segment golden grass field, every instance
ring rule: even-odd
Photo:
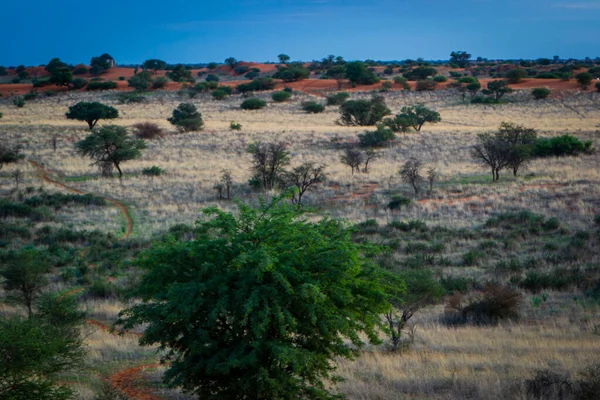
[[[573,230],[590,229],[594,215],[600,213],[600,152],[586,156],[534,160],[517,179],[504,170],[498,183],[492,184],[488,171],[474,164],[468,152],[478,133],[495,130],[503,120],[535,128],[540,136],[553,136],[568,133],[592,142],[600,149],[600,93],[567,92],[560,97],[537,101],[527,99],[525,94],[513,95],[519,101],[493,106],[461,104],[459,97],[446,90],[432,93],[392,92],[384,94],[389,108],[396,114],[403,106],[422,102],[441,113],[442,123],[425,125],[420,133],[399,134],[397,142],[382,150],[383,156],[372,164],[369,173],[350,174],[350,168],[340,163],[343,144],[355,142],[365,128],[337,126],[338,107],[330,107],[322,114],[305,114],[300,108],[301,101],[324,99],[297,92],[288,103],[274,104],[269,93],[257,95],[270,101],[268,107],[258,111],[241,111],[239,95],[220,102],[204,95],[188,100],[175,93],[159,93],[144,104],[119,104],[113,94],[78,93],[33,101],[20,110],[4,99],[0,104],[0,138],[24,145],[25,156],[50,168],[52,177],[82,191],[117,199],[128,205],[134,220],[133,239],[145,239],[178,223],[192,223],[203,207],[214,206],[234,210],[233,202],[219,200],[214,188],[223,169],[231,169],[234,179],[233,196],[250,203],[272,193],[256,193],[249,189],[250,157],[246,150],[250,142],[284,141],[288,146],[294,166],[308,160],[327,165],[327,181],[306,195],[306,204],[316,207],[318,214],[347,219],[353,223],[374,219],[383,224],[395,220],[421,219],[434,226],[465,227],[477,226],[496,213],[511,209],[527,209],[559,220]],[[368,348],[358,360],[339,362],[339,372],[346,380],[337,387],[351,399],[525,399],[522,381],[539,369],[550,368],[572,371],[598,359],[600,352],[600,305],[578,299],[576,293],[550,291],[549,300],[537,308],[531,307],[532,295],[525,294],[522,320],[491,327],[449,327],[440,321],[444,306],[429,307],[416,315],[414,343],[407,351],[392,353],[378,347]],[[67,120],[64,115],[69,105],[92,98],[117,107],[120,118],[99,123],[129,126],[139,122],[155,122],[172,134],[150,142],[141,159],[123,163],[124,179],[105,179],[89,161],[76,155],[73,144],[87,135],[86,123]],[[116,336],[89,325],[87,343],[89,355],[85,373],[67,378],[78,390],[82,399],[95,400],[101,377],[127,367],[158,360],[152,349],[138,347],[135,335]],[[393,213],[385,207],[394,193],[414,197],[409,186],[401,182],[397,169],[410,157],[417,157],[442,175],[431,193],[424,191],[412,206]],[[98,229],[121,235],[126,223],[118,207],[61,209],[59,222],[75,229]],[[182,101],[195,103],[203,114],[205,129],[199,132],[178,134],[166,120],[174,108]],[[9,176],[16,168],[25,172],[23,186],[44,187],[48,192],[63,190],[41,180],[37,170],[25,160],[17,165],[6,165],[0,172],[0,195],[10,197],[14,185]],[[83,301],[90,318],[110,324],[125,305],[115,299]],[[157,395],[168,399],[188,398],[178,392],[157,387],[161,370],[151,369],[144,374]],[[168,171],[164,176],[149,178],[141,174],[142,169],[156,165]],[[229,130],[230,120],[243,124],[240,132]],[[58,136],[58,150],[54,152],[51,145],[52,137]],[[366,93],[352,93],[352,98],[368,97]],[[10,306],[2,306],[2,312],[15,312]]]

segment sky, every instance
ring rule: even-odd
[[[464,50],[476,57],[495,59],[535,59],[541,57],[579,58],[600,56],[600,0],[577,1],[555,0],[253,0],[168,1],[146,0],[116,1],[30,0],[25,4],[18,1],[6,1],[2,6],[3,17],[0,26],[0,64],[5,66],[46,64],[51,58],[58,57],[69,64],[89,63],[91,57],[109,52],[119,64],[141,64],[145,59],[156,58],[172,63],[223,62],[224,58],[233,57],[239,60],[261,62],[277,60],[277,54],[286,53],[293,60],[311,61],[332,54],[348,59],[397,60],[423,58],[429,60],[447,59],[453,50]]]

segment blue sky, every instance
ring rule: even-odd
[[[32,0],[25,3],[9,1],[2,5],[3,22],[0,26],[0,65],[42,65],[55,56],[69,63],[88,63],[91,57],[108,51],[120,64],[140,63],[149,58],[159,58],[171,63],[220,62],[231,55],[239,60],[274,61],[279,53],[289,54],[293,60],[320,59],[329,54],[341,55],[346,59],[402,60],[408,58],[447,59],[451,50],[468,50],[474,57],[501,58],[531,58],[559,56],[566,58],[600,57],[600,1],[530,0],[362,0],[282,0],[140,1]]]

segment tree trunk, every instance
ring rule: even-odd
[[[514,166],[513,169],[513,173],[515,177],[517,177],[519,166]]]
[[[123,175],[123,174],[120,168],[118,163],[114,162],[114,164],[117,169],[119,173],[119,179],[121,179]]]

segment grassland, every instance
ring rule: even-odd
[[[44,164],[52,178],[84,192],[122,201],[130,210],[134,224],[131,238],[118,242],[127,224],[120,209],[114,206],[66,207],[57,211],[51,221],[29,222],[31,230],[47,225],[82,231],[99,230],[109,238],[104,246],[89,238],[76,245],[82,248],[96,242],[83,260],[93,266],[81,277],[65,279],[59,267],[50,289],[65,290],[109,278],[115,288],[128,288],[137,272],[121,262],[174,225],[194,222],[202,208],[215,205],[233,211],[233,202],[219,200],[214,188],[223,169],[230,169],[234,177],[233,196],[251,204],[270,194],[250,190],[250,157],[246,150],[251,142],[283,141],[288,145],[294,166],[308,160],[327,165],[328,180],[306,196],[306,204],[315,207],[316,218],[327,215],[361,224],[356,238],[387,244],[393,251],[381,262],[391,269],[429,267],[441,278],[468,279],[471,291],[487,279],[510,282],[524,293],[520,320],[493,326],[449,326],[444,320],[444,306],[440,304],[423,309],[410,321],[416,325],[412,344],[402,352],[388,352],[385,346],[369,348],[357,361],[340,361],[339,372],[346,380],[338,388],[351,399],[494,399],[525,398],[524,380],[544,368],[575,374],[581,367],[595,361],[600,350],[600,305],[575,278],[564,286],[542,288],[545,300],[539,303],[540,291],[528,290],[524,282],[530,273],[560,274],[578,270],[583,278],[595,279],[600,268],[599,235],[593,217],[600,212],[600,154],[534,160],[518,178],[503,172],[500,182],[493,184],[486,171],[473,163],[468,152],[478,133],[494,130],[504,120],[537,129],[538,136],[554,136],[569,133],[600,147],[600,93],[564,92],[560,97],[539,101],[530,100],[525,93],[516,93],[507,104],[491,106],[464,105],[450,90],[430,93],[390,92],[385,94],[387,104],[395,114],[403,106],[422,102],[441,113],[442,123],[425,126],[421,133],[400,134],[396,142],[382,150],[383,156],[374,162],[368,173],[353,174],[339,160],[344,147],[354,144],[364,128],[339,126],[338,107],[330,107],[322,114],[305,114],[300,107],[302,100],[322,100],[297,91],[290,103],[272,104],[260,111],[241,111],[239,106],[243,99],[236,95],[224,101],[214,101],[206,94],[189,100],[174,92],[155,94],[143,104],[119,104],[114,93],[74,93],[33,101],[19,109],[6,99],[0,101],[0,133],[2,140],[23,144],[26,158]],[[73,144],[87,135],[86,124],[65,120],[68,105],[91,98],[119,108],[120,118],[109,123],[130,126],[139,122],[155,122],[172,133],[164,138],[150,141],[141,159],[124,163],[124,180],[100,178],[100,172],[76,155]],[[116,336],[91,324],[88,328],[88,360],[83,373],[65,378],[76,386],[82,399],[94,399],[102,387],[101,377],[138,365],[157,362],[153,349],[138,347],[136,335]],[[27,187],[65,194],[65,190],[40,179],[39,171],[27,161],[0,170],[0,196],[15,201],[31,195],[22,190]],[[436,167],[441,176],[431,192],[425,190],[417,199],[397,175],[401,164],[411,157],[418,157],[429,167]],[[195,103],[202,113],[207,127],[202,131],[178,135],[165,119],[182,100]],[[84,295],[81,302],[91,319],[110,325],[125,305],[112,291],[105,296]],[[560,227],[533,231],[517,220],[503,226],[484,225],[491,217],[527,209],[548,219],[555,217]],[[142,372],[150,391],[165,398],[186,398],[180,393],[159,386],[160,367]],[[393,229],[394,221],[423,220],[427,229],[406,231]],[[413,198],[413,203],[397,212],[386,206],[395,194]],[[140,171],[153,165],[166,169],[167,175],[151,178],[143,176]],[[10,174],[18,168],[26,173],[20,191],[16,191]],[[229,130],[230,120],[243,124],[241,132]],[[2,304],[0,314],[19,312],[16,308]],[[118,248],[110,260],[103,256],[109,247]],[[58,137],[58,150],[52,150],[52,137]],[[368,93],[353,93],[352,98],[367,98]],[[258,96],[270,99],[268,92]]]

